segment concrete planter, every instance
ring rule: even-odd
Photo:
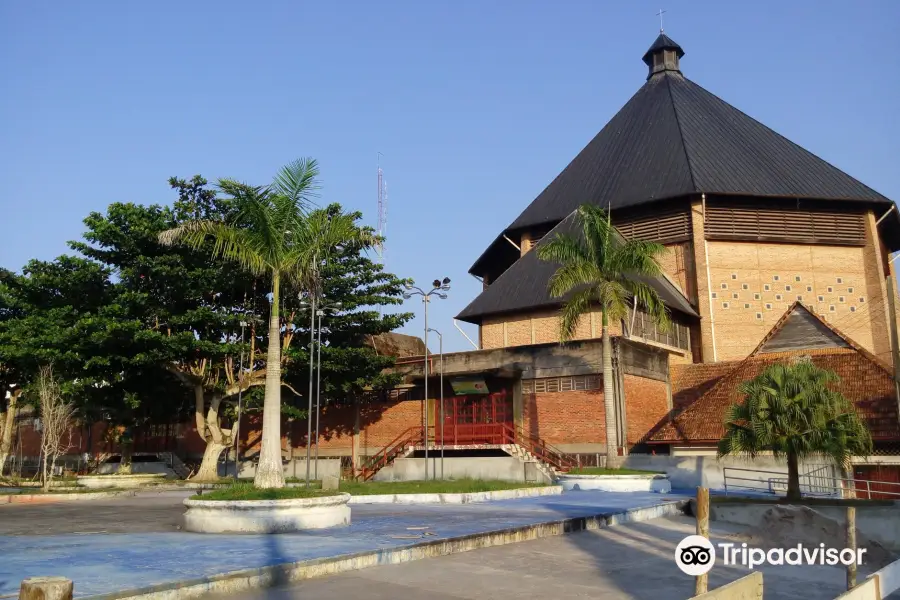
[[[350,494],[343,493],[332,496],[278,500],[216,501],[185,499],[183,503],[188,509],[184,516],[185,530],[200,533],[285,533],[350,525],[352,511],[348,505]]]
[[[140,473],[141,474],[118,475],[120,474],[100,475],[93,475],[77,476],[76,481],[78,486],[92,489],[113,488],[125,489],[141,487],[150,484],[162,482],[166,479],[166,475],[159,473]]]
[[[661,474],[635,475],[575,475],[565,474],[558,477],[558,483],[565,491],[588,491],[629,492],[646,492],[669,493],[672,489],[667,475]]]

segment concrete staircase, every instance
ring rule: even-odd
[[[525,448],[517,444],[504,444],[500,448],[511,456],[516,457],[526,463],[533,463],[539,472],[543,474],[548,481],[552,483],[556,482],[559,475],[559,471],[551,465],[540,460]]]
[[[162,452],[158,454],[172,469],[181,479],[186,479],[193,473],[174,452]]]

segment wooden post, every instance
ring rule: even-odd
[[[19,600],[72,600],[73,594],[73,581],[62,577],[33,577],[22,581],[19,594]]]
[[[704,487],[697,487],[696,509],[696,534],[709,539],[709,489]],[[708,590],[708,573],[695,577],[695,595],[705,594]]]
[[[855,506],[848,505],[846,509],[846,547],[852,549],[856,555],[857,544],[856,537],[856,515]],[[846,568],[846,578],[847,590],[851,590],[856,586],[857,574],[857,565],[854,559]]]

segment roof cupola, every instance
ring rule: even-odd
[[[651,46],[644,55],[642,59],[649,67],[648,79],[659,73],[668,72],[676,72],[680,74],[680,67],[679,63],[680,59],[685,53],[681,47],[673,40],[661,31],[659,35]]]

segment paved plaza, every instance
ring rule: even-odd
[[[677,516],[474,551],[398,565],[389,565],[305,581],[293,586],[218,597],[214,600],[300,600],[309,598],[385,600],[490,600],[607,599],[686,600],[693,596],[694,580],[679,571],[673,561],[673,551],[679,540],[695,531],[695,521],[689,517]],[[783,567],[764,567],[764,597],[768,600],[832,600],[844,590],[844,570],[836,567]],[[716,588],[749,573],[746,569],[717,565],[710,573],[710,588]],[[713,523],[712,541],[743,539],[742,528]]]
[[[445,539],[570,518],[616,513],[685,498],[676,494],[631,493],[627,494],[580,492],[535,498],[462,505],[354,505],[351,527],[285,535],[209,535],[181,532],[182,501],[191,492],[143,492],[137,497],[36,506],[8,505],[0,508],[0,596],[15,594],[21,580],[29,576],[58,575],[74,579],[76,596],[82,597],[209,576],[244,569],[354,553],[407,546],[422,541]]]

